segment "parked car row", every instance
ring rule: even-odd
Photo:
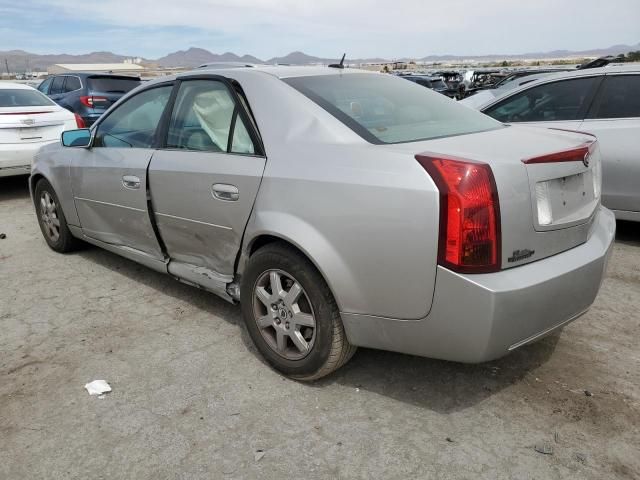
[[[0,82],[0,177],[26,174],[30,174],[32,161],[36,152],[44,145],[51,143],[59,143],[61,132],[85,126],[79,116],[63,108],[32,87],[18,83]]]
[[[47,77],[36,89],[24,84],[0,82],[0,177],[24,174],[29,174],[35,153],[44,145],[59,142],[62,131],[90,126],[112,105],[125,94],[141,84],[140,78],[107,74],[74,73]]]
[[[457,103],[418,84],[392,76],[343,68],[245,67],[197,71],[150,81],[130,92],[98,118],[91,128],[63,132],[62,142],[45,146],[36,157],[29,182],[41,232],[50,248],[59,252],[70,252],[83,240],[240,304],[245,325],[258,350],[275,369],[296,379],[311,380],[327,375],[348,361],[358,345],[463,362],[479,362],[497,358],[563,327],[583,314],[595,300],[610,254],[616,226],[613,214],[601,205],[601,148],[597,138],[583,133],[506,124]],[[546,111],[537,96],[499,111],[527,115],[531,109]]]

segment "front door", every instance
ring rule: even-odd
[[[265,161],[249,116],[236,95],[223,81],[209,79],[183,80],[179,87],[168,128],[165,148],[158,150],[153,156],[149,169],[149,183],[152,203],[159,232],[174,267],[176,263],[203,268],[224,277],[233,276],[235,259],[240,247],[243,233],[254,203],[265,166]]]
[[[163,255],[151,223],[148,208],[147,168],[154,152],[155,133],[171,93],[172,84],[166,84],[142,92],[130,98],[113,111],[97,125],[92,148],[80,151],[71,158],[71,178],[74,198],[83,233],[89,237],[116,246],[124,246],[149,255],[156,259],[162,259]]]

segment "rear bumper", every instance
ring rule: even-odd
[[[586,243],[567,251],[533,263],[491,274],[461,275],[438,266],[437,276],[432,308],[428,316],[420,320],[401,320],[343,313],[342,317],[349,340],[355,345],[461,362],[476,363],[500,357],[521,346],[534,341],[565,325],[586,312],[595,299],[604,276],[614,240],[616,227],[614,215],[605,208],[601,208],[593,224],[590,238]]]
[[[623,220],[627,221],[640,222],[640,212],[629,211],[619,210],[611,210],[614,214],[616,218],[616,219]]]
[[[0,177],[16,175],[29,174],[34,157],[38,150],[42,147],[51,143],[54,143],[58,140],[50,140],[50,141],[26,143],[22,144],[0,144]]]

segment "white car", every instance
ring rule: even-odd
[[[71,112],[57,105],[43,94],[31,87],[23,84],[4,82],[0,82],[0,177],[26,174],[30,173],[32,161],[36,153],[42,146],[59,141],[61,133],[66,130],[84,127],[81,119]]]

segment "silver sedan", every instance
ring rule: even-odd
[[[614,216],[600,204],[600,151],[594,138],[577,133],[507,126],[415,84],[389,76],[341,68],[244,67],[194,72],[149,82],[125,96],[90,129],[65,132],[61,145],[48,146],[37,155],[29,182],[44,240],[56,251],[67,253],[86,241],[240,304],[248,332],[266,361],[285,374],[305,381],[323,377],[348,361],[358,345],[463,362],[479,362],[499,357],[560,328],[584,313],[594,301],[603,278],[615,231]]]

